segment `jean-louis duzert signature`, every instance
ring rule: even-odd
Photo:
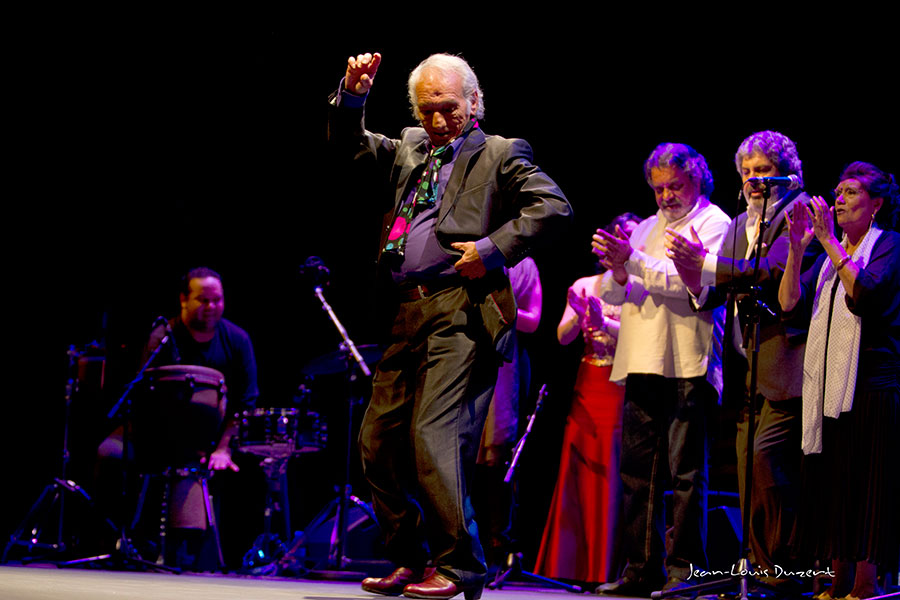
[[[772,569],[765,568],[747,569],[742,569],[736,564],[732,564],[729,570],[713,569],[715,570],[706,570],[697,568],[692,563],[690,566],[690,573],[687,578],[688,580],[692,578],[701,578],[709,576],[731,576],[774,577],[778,578],[791,577],[809,578],[823,575],[834,578],[835,574],[831,568],[819,569],[793,570],[784,568],[779,565],[775,564]]]

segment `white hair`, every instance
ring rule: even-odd
[[[476,75],[467,62],[462,57],[443,53],[431,55],[420,63],[411,73],[408,80],[408,93],[414,118],[419,119],[416,88],[423,73],[426,69],[433,69],[445,73],[453,73],[459,76],[462,82],[463,94],[466,99],[470,101],[477,93],[477,105],[474,117],[480,119],[484,117],[484,95],[481,89]]]

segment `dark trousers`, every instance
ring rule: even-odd
[[[750,500],[750,535],[749,544],[752,562],[774,573],[775,564],[787,569],[793,568],[790,540],[796,516],[801,457],[800,441],[801,435],[801,397],[774,402],[760,396],[757,400],[759,407],[756,417],[756,430],[754,438],[753,488]],[[736,445],[738,479],[742,511],[744,506],[744,492],[746,467],[749,409],[745,408],[737,425]]]
[[[497,375],[498,358],[483,326],[479,311],[469,303],[464,287],[446,290],[424,299],[400,303],[393,321],[390,343],[375,373],[372,397],[360,429],[360,445],[365,476],[371,486],[376,514],[384,532],[387,556],[398,565],[416,568],[424,567],[429,558],[440,573],[467,586],[483,582],[486,570],[470,497],[470,480],[489,403]]]
[[[690,572],[690,565],[706,569],[706,504],[708,457],[707,422],[709,411],[716,401],[716,392],[704,377],[685,379],[631,373],[626,379],[621,470],[624,495],[623,519],[624,527],[624,551],[628,562],[624,575],[653,585],[663,581],[666,574],[686,579]],[[672,528],[666,533],[662,497],[667,489],[672,489]],[[662,560],[666,552],[664,573]]]

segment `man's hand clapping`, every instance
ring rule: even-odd
[[[614,236],[601,229],[597,229],[592,242],[592,250],[599,258],[601,265],[611,270],[614,278],[620,285],[624,285],[627,280],[627,273],[624,266],[631,255],[633,250],[630,244],[629,235],[617,224]]]
[[[686,287],[696,295],[700,293],[701,288],[700,283],[703,264],[708,252],[703,245],[695,229],[691,226],[690,230],[691,236],[690,240],[673,229],[667,228],[665,232],[665,240],[666,254],[673,262]]]

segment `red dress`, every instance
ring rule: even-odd
[[[620,511],[622,490],[619,469],[624,388],[609,381],[615,348],[615,338],[604,331],[582,329],[586,350],[578,371],[572,404],[565,428],[558,479],[535,567],[537,573],[547,577],[599,583],[616,580],[619,569],[617,556],[618,518]],[[618,320],[618,306],[604,306],[604,315]]]

